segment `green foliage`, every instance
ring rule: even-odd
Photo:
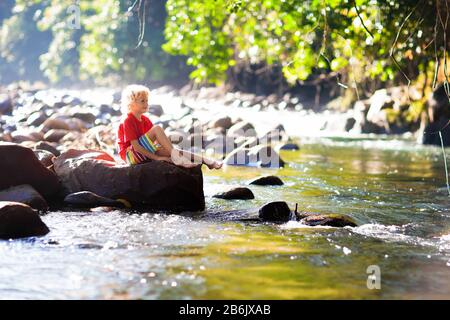
[[[36,26],[36,20],[42,12],[43,5],[30,3],[28,7],[19,6],[7,1],[0,4],[0,22],[2,26],[0,30],[0,81],[5,82],[10,82],[16,80],[29,80],[33,81],[43,79],[37,62],[41,54],[45,53],[50,42],[51,38],[49,32],[40,32]]]
[[[190,71],[189,77],[199,83],[211,82],[217,84],[230,80],[228,71],[244,69],[254,65],[280,68],[286,82],[292,84],[307,81],[321,73],[339,72],[342,86],[350,88],[363,87],[370,81],[378,84],[386,82],[405,83],[407,77],[413,80],[428,67],[433,68],[435,51],[440,52],[443,45],[441,38],[435,38],[436,2],[431,0],[398,0],[394,1],[374,0],[257,0],[144,0],[138,3],[147,8],[143,18],[145,32],[140,46],[136,47],[141,32],[138,17],[142,10],[127,11],[135,0],[77,0],[7,0],[0,5],[0,33],[1,59],[0,70],[2,74],[17,73],[17,77],[28,75],[44,76],[54,82],[92,81],[98,83],[109,83],[113,80],[132,81],[184,79]],[[79,10],[79,28],[69,28]],[[438,23],[437,36],[444,34]]]
[[[16,0],[13,10],[15,14],[1,26],[1,32],[4,36],[3,45],[13,47],[21,46],[25,42],[36,44],[35,39],[43,34],[51,36],[49,40],[42,43],[40,50],[19,50],[27,60],[33,63],[35,69],[40,68],[46,78],[55,83],[85,81],[89,81],[101,84],[111,84],[111,81],[133,81],[178,79],[187,76],[184,58],[170,56],[161,50],[161,46],[165,40],[163,31],[166,15],[163,1],[153,2],[145,17],[146,30],[142,45],[136,48],[139,33],[137,12],[127,13],[127,8],[131,5],[131,1],[97,0],[99,1],[81,0],[75,2],[71,0],[36,0],[30,1]],[[19,60],[23,58],[15,49],[13,55]],[[35,19],[27,19],[30,13],[35,13]],[[16,33],[21,33],[23,38],[17,37]],[[75,23],[79,21],[79,28]]]
[[[216,83],[226,79],[225,70],[236,65],[263,63],[267,65],[280,65],[286,80],[292,84],[307,79],[314,73],[335,71],[345,75],[348,81],[352,79],[358,82],[379,77],[381,81],[393,80],[399,71],[389,54],[393,43],[393,56],[398,61],[402,69],[409,65],[411,60],[425,61],[422,57],[430,58],[434,54],[431,48],[424,49],[425,45],[433,39],[435,20],[431,18],[435,12],[434,1],[400,1],[368,0],[347,1],[317,0],[304,1],[290,0],[233,1],[217,0],[168,0],[167,7],[168,16],[165,33],[167,40],[163,47],[169,53],[189,56],[188,63],[196,68],[190,75],[198,82],[209,81]],[[398,32],[398,41],[394,42]]]

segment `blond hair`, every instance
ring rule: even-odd
[[[121,102],[122,114],[127,114],[129,111],[129,107],[132,102],[137,100],[138,99],[143,95],[147,97],[147,100],[150,94],[150,92],[149,88],[143,85],[136,84],[133,84],[126,86],[124,90],[122,92],[121,98]]]

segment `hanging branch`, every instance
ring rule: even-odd
[[[147,5],[147,0],[135,0],[133,4],[128,8],[127,12],[132,12],[133,10],[137,11],[138,18],[139,24],[139,31],[138,42],[135,48],[136,49],[142,45],[145,33],[145,21]]]
[[[127,12],[131,12],[135,7],[137,4],[139,0],[135,0],[135,1],[132,6],[129,7],[127,11]]]
[[[401,73],[406,79],[408,83],[407,85],[408,93],[408,102],[410,102],[410,87],[411,81],[410,79],[402,69],[395,57],[394,55],[395,53],[395,47],[397,44],[400,33],[406,23],[410,17],[415,11],[421,2],[419,1],[416,5],[406,17],[403,21],[397,33],[393,43],[390,49],[390,53],[389,54],[395,65]]]
[[[146,14],[147,0],[140,0],[144,2],[142,13],[142,15],[140,19],[140,26],[141,24],[139,39],[138,43],[136,47],[136,48],[140,47],[143,41],[145,32],[145,18]]]
[[[359,18],[364,28],[371,37],[374,38],[373,34],[370,31],[366,26],[361,16],[358,8],[356,4],[356,0],[352,1],[354,2],[354,7],[356,11],[357,15]]]
[[[447,160],[444,145],[442,136],[441,131],[439,131],[439,135],[441,144],[442,151],[443,153],[444,165],[446,176],[446,184],[449,197],[450,195],[450,188],[449,177],[447,165]]]

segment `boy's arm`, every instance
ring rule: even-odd
[[[135,150],[144,155],[148,158],[154,160],[162,160],[163,157],[161,157],[155,154],[150,152],[144,148],[139,144],[137,139],[135,140],[131,140],[130,142],[134,149]]]

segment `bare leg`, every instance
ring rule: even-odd
[[[178,158],[182,157],[188,161],[193,166],[203,163],[208,166],[209,169],[218,169],[222,167],[222,163],[190,152],[178,149],[174,147],[162,128],[158,126],[154,126],[149,132],[149,135],[152,140],[153,141],[157,140],[162,147],[162,150],[159,151],[161,155],[170,156],[173,160],[175,164],[181,164],[187,162]]]
[[[222,167],[222,163],[217,161],[213,159],[210,159],[201,155],[198,155],[194,153],[188,152],[190,151],[181,150],[183,156],[189,159],[194,162],[199,163],[204,163],[210,169],[219,169]]]
[[[166,135],[163,129],[159,126],[153,126],[148,132],[149,136],[152,141],[157,141],[162,147],[164,151],[160,150],[158,155],[162,155],[163,152],[165,156],[170,156],[174,164],[186,167],[193,167],[197,164],[193,163],[190,163],[186,158],[182,157],[181,152],[174,148],[170,140]]]

